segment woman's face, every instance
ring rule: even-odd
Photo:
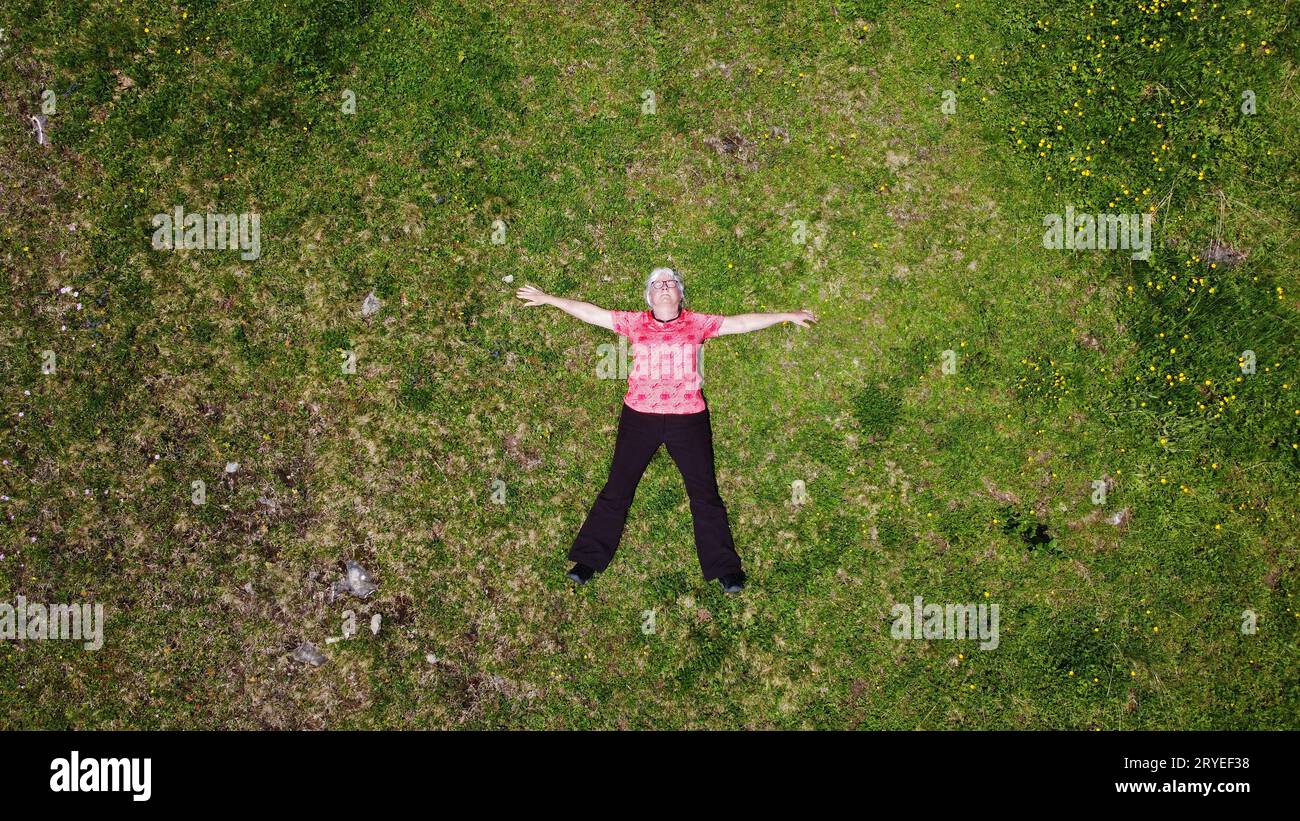
[[[659,274],[651,283],[651,301],[654,308],[658,309],[662,308],[664,313],[671,315],[678,311],[681,300],[681,293],[676,281],[669,274]]]

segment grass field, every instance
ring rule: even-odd
[[[46,3],[12,0],[0,12],[0,253],[5,320],[0,338],[0,602],[102,602],[106,620],[101,650],[70,641],[0,641],[0,728],[418,728],[1295,729],[1300,727],[1300,210],[1296,3],[1162,1],[585,3],[347,0]],[[726,314],[811,308],[822,321],[710,341],[702,370],[713,416],[718,478],[750,584],[736,597],[701,579],[681,477],[662,450],[642,480],[615,563],[582,589],[563,579],[566,552],[608,470],[623,382],[597,378],[599,350],[616,336],[513,296],[519,284],[625,311],[642,308],[641,283],[658,264],[682,271],[694,310]],[[1000,605],[1000,644],[891,638],[892,607],[923,600]],[[1044,215],[1073,212],[1153,214],[1152,254],[1044,248]],[[156,250],[152,219],[181,205],[185,212],[260,215],[260,257],[228,249]],[[349,558],[369,569],[379,587],[369,598],[328,595]],[[319,667],[293,657],[304,641],[325,655]],[[357,635],[330,644],[351,610]]]

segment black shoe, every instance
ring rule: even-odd
[[[590,580],[596,571],[590,567],[580,563],[576,563],[570,571],[565,576],[580,585],[585,583]]]
[[[747,577],[743,571],[737,573],[724,575],[718,579],[725,593],[735,593],[740,592],[743,588]]]

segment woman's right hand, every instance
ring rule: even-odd
[[[516,295],[519,299],[524,300],[527,306],[534,306],[547,304],[548,294],[535,287],[530,285],[526,285],[521,287],[517,290]]]
[[[809,327],[809,322],[816,323],[818,320],[812,312],[806,309],[787,314],[787,320],[796,323],[799,327],[804,328]]]

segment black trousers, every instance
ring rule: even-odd
[[[608,481],[598,495],[569,552],[569,559],[603,571],[612,560],[621,538],[638,483],[654,453],[664,444],[681,473],[690,502],[697,554],[705,580],[740,572],[742,565],[734,544],[726,510],[716,482],[711,426],[708,409],[693,414],[664,414],[639,412],[623,403]]]

